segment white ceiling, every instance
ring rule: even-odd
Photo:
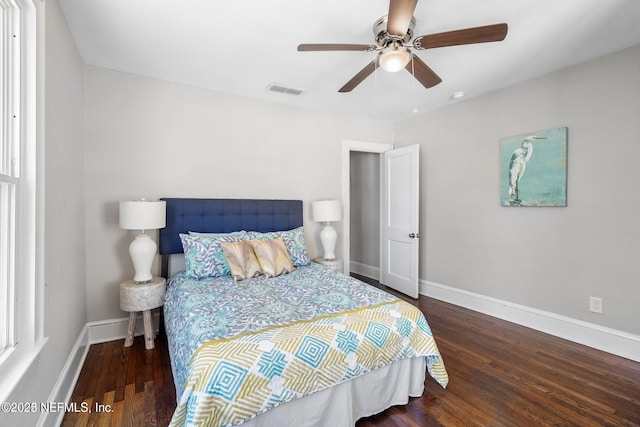
[[[415,52],[444,80],[437,86],[425,90],[408,72],[388,73],[379,69],[350,93],[337,93],[338,89],[375,57],[375,53],[357,52],[298,52],[296,48],[299,43],[374,43],[372,24],[388,12],[388,0],[234,0],[59,0],[84,61],[89,64],[263,100],[376,119],[394,121],[411,116],[415,107],[422,113],[451,103],[452,92],[465,91],[466,99],[640,43],[640,0],[422,0],[417,4],[415,34],[420,35],[504,22],[510,26],[507,38],[501,42],[440,48]],[[305,90],[301,96],[295,96],[267,91],[270,82]]]

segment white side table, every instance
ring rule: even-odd
[[[130,312],[128,328],[124,346],[129,348],[133,343],[137,316],[137,312],[142,311],[143,315],[145,343],[145,349],[153,349],[154,345],[155,333],[151,317],[151,310],[163,305],[166,287],[166,279],[159,277],[154,277],[150,283],[137,284],[132,280],[127,281],[120,283],[120,306],[121,310]]]
[[[333,259],[317,258],[312,261],[324,265],[339,272],[343,272],[343,263],[341,259],[337,258]]]

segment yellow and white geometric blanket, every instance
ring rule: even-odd
[[[429,326],[422,313],[415,307],[401,300],[396,300],[368,307],[296,322],[282,326],[274,326],[255,332],[245,333],[234,337],[216,340],[203,344],[193,356],[183,394],[171,421],[171,426],[231,426],[239,424],[280,404],[343,382],[398,360],[419,356],[426,357],[429,374],[445,388],[448,382],[446,371]]]

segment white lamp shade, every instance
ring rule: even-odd
[[[338,221],[342,219],[341,202],[338,200],[324,200],[320,201],[313,201],[312,206],[313,221],[318,222],[327,222]]]
[[[119,224],[121,229],[138,230],[148,230],[164,228],[166,225],[166,201],[148,201],[144,200],[126,201],[120,201],[120,208]]]

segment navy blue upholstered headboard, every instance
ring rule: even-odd
[[[159,238],[159,252],[163,255],[182,253],[183,250],[179,234],[191,231],[217,233],[223,233],[242,230],[264,232],[288,230],[303,226],[303,204],[301,200],[232,199],[162,198],[166,203],[166,228],[160,229]]]

